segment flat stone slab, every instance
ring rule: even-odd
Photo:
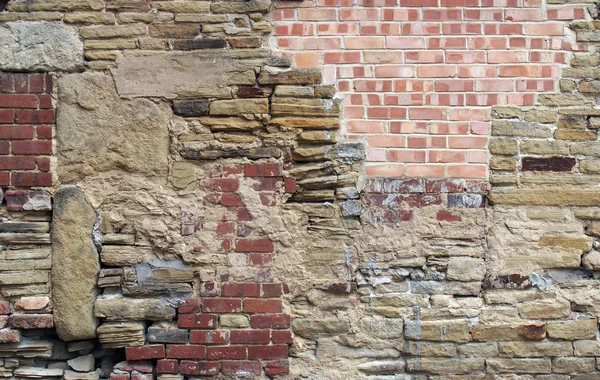
[[[266,61],[267,53],[260,50],[245,51],[241,50],[201,52],[137,52],[127,53],[116,61],[118,67],[112,71],[119,95],[123,97],[155,97],[176,98],[178,94],[192,94],[202,89],[213,88],[219,88],[230,85],[254,85],[256,78],[255,69],[261,67]]]

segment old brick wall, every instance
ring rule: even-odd
[[[596,97],[598,70],[596,5],[589,1],[404,1],[294,1],[12,0],[0,17],[0,140],[4,198],[0,228],[0,374],[6,378],[123,379],[265,378],[354,379],[507,379],[588,380],[599,376],[597,249],[599,210]]]

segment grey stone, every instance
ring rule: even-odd
[[[357,200],[347,200],[349,201],[342,202],[341,205],[342,215],[345,216],[360,216],[362,209],[362,202]]]
[[[349,326],[347,322],[336,318],[318,319],[301,318],[293,320],[292,324],[292,328],[295,334],[307,338],[315,338],[327,335],[336,335],[348,332],[349,330]]]
[[[74,28],[59,24],[40,22],[18,22],[8,22],[0,26],[0,71],[73,71],[83,68],[83,44],[80,40],[77,32]]]
[[[62,183],[73,181],[95,173],[113,170],[142,173],[154,176],[166,176],[168,169],[169,137],[168,127],[172,112],[171,107],[165,102],[154,102],[148,99],[123,100],[117,95],[113,80],[109,75],[87,73],[66,75],[59,79],[58,88],[60,104],[57,115],[57,138],[58,174]]]
[[[96,282],[100,269],[99,255],[93,242],[91,233],[96,219],[96,213],[88,202],[84,194],[79,188],[72,186],[60,188],[55,195],[55,206],[53,214],[53,228],[52,241],[53,245],[52,264],[52,278],[54,317],[58,336],[65,341],[82,340],[95,338],[98,321],[94,315],[93,305],[98,293]]]
[[[89,372],[95,369],[95,359],[93,354],[89,354],[87,355],[78,357],[67,361],[68,365],[74,370],[80,372]]]
[[[467,208],[477,208],[484,207],[485,203],[485,196],[481,194],[449,194],[448,197],[448,208],[458,208],[462,207]]]

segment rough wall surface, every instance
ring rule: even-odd
[[[0,16],[0,174],[4,197],[0,227],[0,375],[7,378],[148,380],[217,378],[392,379],[506,379],[587,380],[600,378],[598,326],[600,209],[597,92],[598,70],[596,5],[592,1],[468,0],[161,1],[139,0],[11,0]]]

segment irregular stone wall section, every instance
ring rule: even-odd
[[[100,271],[100,264],[99,255],[92,239],[93,229],[96,222],[96,214],[81,190],[76,187],[62,187],[54,194],[54,201],[52,243],[52,289],[55,324],[59,338],[65,341],[92,339],[96,337],[96,329],[99,323],[94,314],[94,302],[99,291],[96,285],[97,278]]]

